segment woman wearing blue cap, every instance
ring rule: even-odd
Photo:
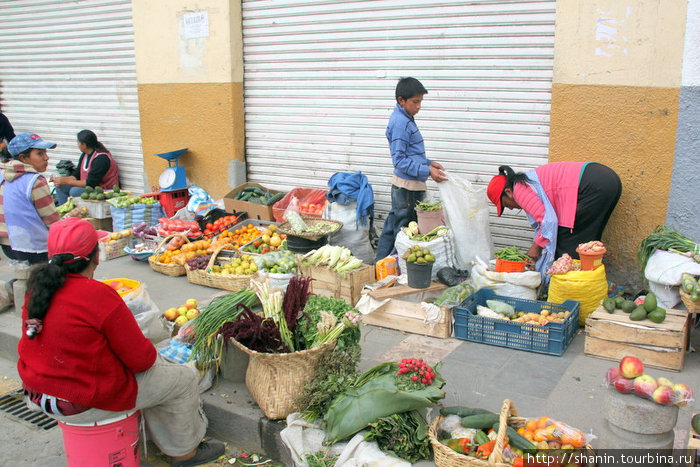
[[[44,140],[36,134],[25,132],[14,137],[3,151],[3,160],[0,164],[3,179],[0,183],[0,245],[7,258],[32,264],[47,262],[47,239],[50,225],[61,219],[56,210],[47,180],[40,174],[46,171],[49,158],[46,150],[55,148],[56,144]]]

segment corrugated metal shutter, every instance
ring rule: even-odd
[[[76,134],[83,129],[93,130],[119,163],[121,184],[128,189],[143,193],[144,176],[137,94],[131,0],[88,0],[68,1],[46,0],[0,0],[0,104],[17,132],[31,131],[59,144],[56,149],[50,150],[51,166],[62,159],[77,160],[80,153],[77,147]]]
[[[417,117],[429,157],[443,163],[449,171],[484,186],[502,163],[524,170],[547,162],[554,35],[555,1],[499,0],[470,1],[394,0],[347,1],[243,0],[244,74],[247,166],[249,179],[271,187],[324,186],[334,172],[361,170],[374,186],[377,212],[383,216],[390,207],[389,179],[392,168],[384,131],[394,104],[394,88],[399,77],[413,76],[421,80],[429,92]],[[495,245],[529,244],[532,234],[522,214],[491,219]]]

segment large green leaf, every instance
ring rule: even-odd
[[[395,414],[432,406],[445,397],[445,393],[440,388],[445,384],[439,372],[440,362],[433,368],[436,376],[431,385],[419,390],[411,391],[399,390],[396,385],[394,376],[398,369],[398,364],[394,362],[385,362],[371,369],[361,375],[357,385],[347,390],[335,398],[324,418],[326,425],[326,443],[331,444],[349,437],[381,418]]]

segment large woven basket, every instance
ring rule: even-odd
[[[190,242],[186,235],[179,233],[173,234],[166,237],[160,242],[153,255],[148,258],[148,262],[152,270],[169,276],[176,277],[181,276],[186,274],[185,267],[184,265],[176,264],[162,263],[157,260],[164,247],[169,240],[177,236],[183,237],[186,243]]]
[[[248,288],[250,284],[250,279],[255,275],[233,275],[217,274],[210,272],[216,263],[219,253],[231,245],[226,244],[221,246],[214,250],[212,254],[207,267],[199,270],[192,269],[186,264],[185,269],[188,281],[191,283],[234,292]]]
[[[232,338],[231,340],[237,347],[249,355],[249,363],[246,373],[246,385],[254,399],[267,418],[273,420],[282,419],[296,410],[296,401],[303,391],[305,384],[315,377],[319,359],[327,352],[332,351],[337,341],[333,340],[313,349],[288,353],[261,353],[249,349]]]
[[[682,301],[685,305],[689,313],[700,313],[700,302],[696,302],[692,301],[691,296],[681,288],[680,292],[680,296]]]
[[[308,232],[298,233],[292,230],[289,222],[284,222],[277,227],[278,232],[285,234],[288,236],[293,236],[302,238],[313,241],[316,241],[326,236],[332,235],[337,232],[343,227],[343,223],[339,221],[306,216],[302,216],[303,221],[308,225],[312,227],[318,224],[323,224],[329,226],[328,231],[321,233],[316,233]]]
[[[517,412],[511,400],[507,399],[503,402],[500,414],[499,429],[495,446],[492,453],[487,460],[478,459],[458,453],[439,441],[438,437],[439,425],[444,418],[438,415],[429,426],[428,435],[429,439],[433,448],[435,464],[439,467],[512,467],[511,464],[504,462],[502,455],[504,447],[506,443],[506,424],[516,429],[525,425],[527,418],[517,417]],[[594,459],[594,450],[590,445],[586,445],[585,450],[589,459]],[[594,465],[589,463],[591,467]]]

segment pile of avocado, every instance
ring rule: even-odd
[[[608,298],[604,299],[602,305],[608,313],[613,313],[615,309],[620,309],[624,312],[630,314],[630,319],[634,321],[639,321],[648,319],[655,323],[662,323],[666,317],[666,310],[658,306],[655,294],[650,292],[645,297],[643,304],[637,306],[632,300],[628,300],[621,296],[613,298]]]
[[[114,185],[113,191],[109,192],[105,192],[103,188],[100,186],[93,187],[89,186],[85,186],[85,192],[81,194],[81,199],[88,200],[104,200],[113,198],[123,196],[118,185]]]

